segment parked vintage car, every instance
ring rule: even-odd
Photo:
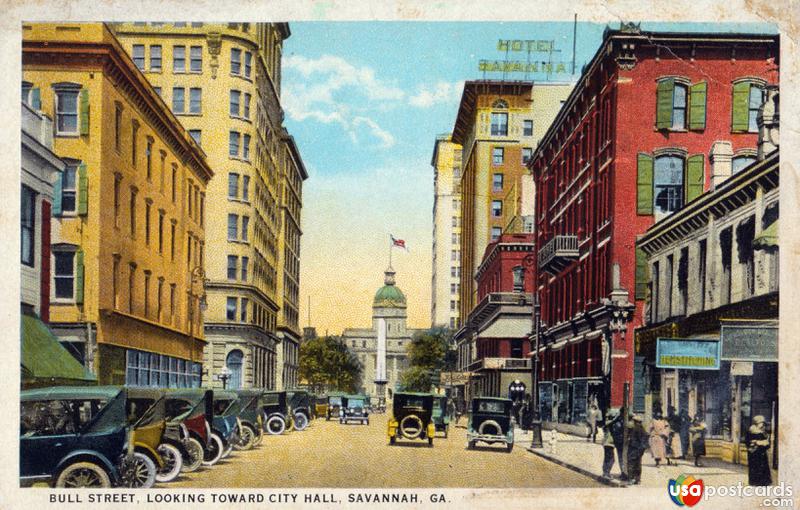
[[[307,391],[298,389],[287,391],[287,398],[293,413],[293,426],[294,430],[299,431],[305,430],[308,426],[311,418],[311,399],[310,395]]]
[[[20,470],[20,481],[23,486],[43,480],[59,488],[76,488],[80,487],[103,488],[122,485],[123,481],[122,466],[128,465],[134,454],[133,429],[126,418],[126,395],[123,387],[78,387],[62,386],[21,391]]]
[[[211,426],[212,431],[212,435],[218,435],[222,442],[222,451],[221,458],[225,458],[230,455],[233,449],[233,445],[239,441],[239,426],[238,413],[240,408],[238,395],[230,391],[220,390],[213,390],[213,407],[214,413]]]
[[[512,400],[504,398],[484,397],[473,397],[472,406],[468,422],[467,436],[469,449],[473,449],[479,440],[488,444],[500,443],[505,444],[508,452],[512,451],[514,443],[514,432],[511,418],[512,414]]]
[[[396,440],[402,438],[423,440],[427,439],[429,446],[433,446],[433,440],[435,433],[435,426],[432,420],[433,404],[433,395],[427,393],[395,392],[392,407],[392,416],[388,422],[387,431],[390,444],[395,444]]]
[[[273,391],[265,390],[262,394],[262,404],[261,408],[264,431],[272,435],[279,435],[292,428],[293,422],[291,415],[291,408],[288,404],[287,393],[284,391]]]
[[[327,396],[316,396],[315,398],[314,411],[315,417],[319,418],[326,417],[327,419],[328,409],[328,400]]]
[[[348,395],[343,397],[342,398],[342,405],[339,420],[340,424],[350,423],[351,421],[369,425],[369,410],[367,406],[367,397],[363,395]]]
[[[189,472],[197,470],[203,463],[210,438],[210,422],[213,416],[213,396],[211,390],[197,389],[166,390],[165,401],[165,409],[167,421],[165,436],[171,443],[182,448],[183,462],[182,471]]]
[[[340,411],[342,403],[342,398],[347,394],[339,392],[332,392],[328,394],[327,400],[328,402],[326,413],[326,421],[332,418],[338,418],[340,414]]]
[[[263,421],[261,412],[262,396],[263,391],[256,389],[240,389],[235,391],[239,399],[239,412],[238,416],[240,425],[239,441],[233,445],[236,450],[248,450],[261,443],[263,436]]]
[[[434,398],[434,404],[432,417],[435,427],[436,432],[444,432],[444,438],[448,437],[450,418],[447,407],[448,398],[443,395],[436,395]]]
[[[174,480],[180,472],[182,465],[182,456],[177,447],[164,441],[167,424],[165,408],[166,404],[165,393],[164,389],[144,387],[127,387],[126,413],[129,421],[134,428],[134,445],[136,450],[151,458],[155,465],[156,470],[152,477],[140,466],[138,475],[133,477],[129,481],[131,487],[144,488],[150,488],[156,481],[167,482]]]

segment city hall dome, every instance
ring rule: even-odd
[[[395,271],[390,267],[385,271],[384,286],[379,289],[375,295],[373,303],[373,307],[392,308],[406,308],[406,299],[403,293],[395,284]]]

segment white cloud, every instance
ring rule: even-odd
[[[464,81],[454,82],[439,81],[434,86],[424,85],[419,86],[416,94],[407,98],[410,105],[421,108],[427,108],[436,104],[443,103],[458,103],[463,89]]]
[[[368,127],[370,134],[376,138],[381,142],[380,147],[383,148],[390,148],[395,145],[396,140],[392,134],[382,128],[373,120],[366,117],[358,116],[353,119],[352,125],[351,136],[355,136],[355,128],[362,126]]]

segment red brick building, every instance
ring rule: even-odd
[[[536,183],[536,243],[538,274],[537,289],[542,306],[539,389],[542,418],[548,422],[579,424],[584,421],[587,402],[595,398],[603,409],[622,406],[625,386],[634,380],[633,331],[641,322],[647,291],[646,259],[635,248],[636,238],[655,222],[698,197],[716,181],[713,168],[738,168],[755,158],[757,139],[755,117],[765,85],[778,83],[778,36],[769,35],[710,33],[647,33],[630,24],[618,30],[607,30],[595,56],[585,67],[577,84],[535,151],[529,165]]]
[[[531,331],[533,282],[530,276],[530,268],[534,262],[533,234],[503,234],[495,241],[488,245],[476,273],[478,302],[464,322],[455,339],[459,350],[459,371],[470,372],[470,383],[466,391],[468,397],[475,395],[509,397],[511,384],[520,389],[511,397],[521,397],[531,389],[530,343],[528,338]]]

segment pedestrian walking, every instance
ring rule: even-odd
[[[748,452],[748,485],[755,486],[765,486],[772,485],[771,474],[768,457],[768,452],[770,445],[770,439],[767,433],[765,419],[762,415],[758,415],[753,418],[752,423],[746,435],[746,439]]]
[[[452,399],[448,399],[447,404],[447,408],[448,416],[449,416],[451,420],[455,421],[456,411],[456,407],[454,402]]]
[[[669,423],[670,429],[669,438],[667,446],[668,459],[672,459],[676,460],[684,457],[684,452],[679,431],[681,430],[681,418],[675,411],[674,407],[670,406],[668,410],[667,422]]]
[[[629,431],[628,438],[627,463],[627,475],[631,484],[640,484],[641,480],[641,462],[644,454],[648,447],[648,433],[646,432],[642,423],[642,417],[636,414],[633,418],[633,423]]]
[[[670,431],[670,427],[667,421],[663,419],[660,413],[655,413],[654,418],[649,429],[649,445],[652,455],[655,460],[656,467],[659,467],[661,461],[665,459],[669,465],[670,461],[667,455],[667,445]]]
[[[590,438],[593,443],[596,442],[597,429],[599,424],[602,424],[602,413],[598,408],[596,404],[592,403],[589,410],[587,416],[588,432],[587,439],[587,443]]]
[[[689,437],[689,429],[691,425],[691,420],[686,409],[682,409],[679,413],[679,429],[675,429],[679,431],[681,450],[681,458],[685,460],[690,446]]]
[[[623,460],[624,450],[624,428],[625,426],[622,412],[611,410],[616,416],[617,418],[613,420],[610,425],[610,433],[617,455],[617,459],[621,475],[620,478],[624,480],[627,479],[627,474]]]
[[[694,465],[698,467],[703,467],[700,463],[700,458],[706,455],[705,441],[706,429],[706,425],[700,416],[696,416],[693,421],[692,425],[689,429],[693,457],[695,458]]]
[[[615,439],[612,430],[615,424],[619,423],[621,419],[620,415],[613,410],[609,410],[606,415],[606,419],[603,425],[603,435],[602,444],[604,451],[603,465],[602,467],[603,477],[608,479],[611,478],[611,473],[614,463]],[[622,471],[622,465],[620,462],[620,471]]]
[[[521,410],[521,426],[523,430],[527,432],[527,431],[531,430],[531,424],[533,417],[533,406],[532,399],[530,394],[526,393],[523,402]]]

